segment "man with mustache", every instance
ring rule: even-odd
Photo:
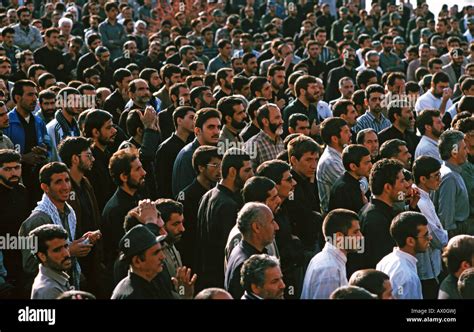
[[[12,142],[8,136],[4,135],[2,130],[7,128],[9,127],[9,123],[8,110],[4,102],[0,101],[0,149],[14,149],[14,146]]]
[[[2,221],[0,224],[0,236],[12,235],[17,234],[22,222],[28,217],[30,211],[27,190],[20,182],[21,174],[21,155],[12,149],[0,149],[0,213]],[[4,258],[3,263],[7,271],[7,281],[18,289],[12,293],[13,297],[22,297],[20,291],[22,278],[23,274],[21,262],[21,252],[17,250],[4,250],[3,253]],[[0,121],[3,120],[0,113]]]
[[[247,116],[245,111],[245,107],[242,100],[235,96],[228,96],[230,97],[225,97],[219,100],[217,104],[217,108],[222,113],[224,125],[220,133],[219,142],[223,144],[226,149],[229,143],[243,143],[243,139],[239,136],[242,129],[246,126],[246,122]]]
[[[31,294],[31,299],[55,299],[64,292],[70,290],[69,277],[66,272],[71,268],[72,263],[67,241],[68,235],[66,231],[60,225],[48,224],[39,227],[30,232],[30,237],[36,237],[38,241],[38,250],[36,256],[40,263],[38,275],[35,278]]]
[[[284,150],[284,146],[281,137],[283,133],[283,120],[281,112],[277,105],[269,103],[262,106],[257,110],[257,121],[260,128],[261,129],[259,133],[248,140],[245,144],[245,150],[251,154],[252,160],[252,166],[254,170],[262,163],[265,161],[275,159],[280,152]]]
[[[110,159],[109,168],[110,174],[114,182],[118,187],[113,195],[105,206],[102,215],[102,221],[101,230],[104,237],[104,245],[105,261],[106,267],[109,272],[113,272],[113,264],[118,254],[119,242],[124,235],[123,221],[128,212],[133,208],[138,205],[139,199],[139,191],[145,184],[145,179],[146,171],[143,169],[142,164],[136,154],[123,150],[118,150]]]
[[[128,113],[132,110],[137,109],[143,111],[148,105],[152,105],[152,98],[149,86],[147,82],[143,79],[135,79],[130,82],[128,87],[130,100],[127,103],[123,111],[120,116],[119,123],[120,128],[126,132],[127,132],[126,121],[127,121]]]
[[[170,97],[172,104],[168,107],[162,111],[158,113],[159,123],[162,139],[165,140],[169,138],[175,130],[175,126],[173,122],[173,114],[177,107],[182,106],[190,106],[190,90],[186,83],[177,83],[172,85],[169,91]]]

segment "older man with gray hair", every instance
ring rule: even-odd
[[[439,190],[435,192],[434,202],[440,220],[443,226],[448,231],[449,239],[456,235],[467,233],[467,220],[469,216],[469,199],[466,185],[461,175],[462,168],[461,167],[467,160],[467,146],[462,132],[455,130],[448,130],[441,135],[439,141],[439,149],[441,157],[444,162],[441,168],[441,184]]]
[[[241,269],[245,261],[252,255],[266,253],[265,247],[273,242],[275,237],[275,233],[279,228],[278,224],[274,221],[273,213],[267,205],[257,202],[251,202],[244,205],[237,215],[237,226],[242,235],[242,240],[234,249],[230,255],[225,273],[225,287],[231,294],[235,298],[240,298],[245,293],[240,282],[241,276]]]
[[[258,255],[254,255],[245,261],[240,271],[241,277],[240,281],[242,286],[245,291],[241,299],[253,300],[268,299],[284,299],[284,291],[286,286],[283,281],[283,277],[278,259],[272,256],[262,254]]]

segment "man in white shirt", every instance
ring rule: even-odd
[[[453,91],[449,87],[449,78],[447,74],[443,72],[439,72],[434,74],[432,78],[431,87],[429,90],[418,98],[415,105],[415,110],[417,114],[426,109],[432,109],[439,110],[442,117],[444,115],[445,111],[449,109],[453,104],[451,99]]]
[[[419,132],[423,135],[415,151],[415,159],[421,156],[430,156],[437,159],[437,160],[442,161],[439,151],[438,146],[438,140],[444,130],[444,124],[441,119],[439,110],[430,109],[426,109],[421,111],[418,116],[416,120],[416,125]]]
[[[432,237],[430,245],[426,252],[417,254],[417,266],[418,274],[421,280],[424,299],[436,299],[438,295],[439,285],[439,277],[441,270],[441,249],[447,245],[448,241],[448,234],[441,224],[434,205],[430,198],[430,192],[438,189],[441,182],[441,175],[440,170],[441,166],[441,162],[435,158],[428,156],[422,156],[415,160],[413,167],[414,186],[420,193],[420,199],[417,205],[421,213],[427,218],[428,224],[428,229]]]
[[[323,153],[317,166],[316,175],[321,208],[321,212],[324,213],[328,212],[329,197],[332,186],[335,182],[345,171],[345,170],[342,160],[342,151],[346,145],[351,144],[351,131],[345,120],[336,117],[325,119],[321,125],[321,135],[324,142],[327,146]]]
[[[323,231],[326,242],[325,246],[321,252],[314,256],[310,262],[305,275],[301,299],[328,299],[332,292],[338,288],[348,284],[346,272],[347,253],[361,250],[360,245],[363,239],[360,230],[358,215],[352,211],[344,209],[334,209],[326,217],[323,223]]]
[[[417,273],[417,261],[416,254],[426,251],[432,238],[428,229],[428,222],[425,216],[421,213],[408,211],[410,212],[403,212],[396,216],[391,223],[390,232],[398,247],[393,248],[393,252],[384,257],[377,265],[376,269],[389,275],[392,285],[394,298],[399,299],[423,299],[421,283]]]

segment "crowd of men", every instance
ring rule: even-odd
[[[474,7],[445,6],[435,17],[425,2],[374,0],[366,7],[364,0],[242,0],[222,1],[91,0],[3,1],[0,10],[0,231],[0,298],[44,299],[69,298],[150,299],[454,299],[474,297]]]

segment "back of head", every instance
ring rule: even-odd
[[[350,300],[358,300],[373,299],[377,299],[377,297],[363,288],[356,286],[343,286],[338,288],[330,295],[330,299],[343,300],[345,299]]]

